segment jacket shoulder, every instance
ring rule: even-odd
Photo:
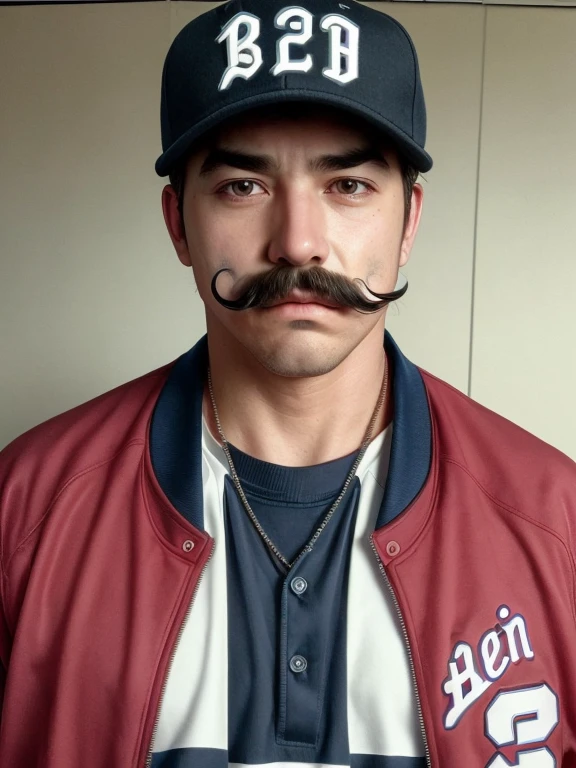
[[[442,461],[461,466],[481,488],[499,502],[537,521],[555,528],[559,525],[564,535],[568,524],[570,536],[576,532],[576,463],[565,454],[523,428],[479,403],[447,383],[420,368],[428,395],[435,435],[435,448],[440,452]]]
[[[39,521],[61,489],[78,475],[108,461],[131,445],[144,444],[149,420],[159,393],[170,369],[174,365],[174,361],[127,382],[47,420],[28,430],[9,443],[0,453],[0,556],[4,564],[17,545]]]

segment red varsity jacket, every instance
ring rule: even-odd
[[[0,766],[8,768],[144,768],[148,760],[163,687],[176,639],[214,542],[203,529],[200,448],[201,405],[207,355],[205,338],[177,360],[49,420],[18,437],[0,453],[0,647],[2,704],[0,734]],[[385,346],[393,368],[394,429],[389,472],[381,514],[372,541],[386,587],[392,590],[405,630],[430,766],[435,768],[576,767],[576,624],[575,619],[576,465],[563,454],[409,362],[386,333]]]

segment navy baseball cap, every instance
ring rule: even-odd
[[[222,122],[256,107],[291,102],[305,102],[334,106],[364,118],[383,133],[394,147],[419,171],[428,171],[432,166],[432,157],[424,150],[426,134],[426,111],[415,48],[406,30],[392,17],[351,0],[304,0],[298,5],[282,0],[231,0],[191,20],[174,38],[164,62],[161,91],[161,132],[163,152],[154,167],[159,176],[166,176],[182,161],[196,140]]]

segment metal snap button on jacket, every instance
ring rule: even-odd
[[[386,551],[389,556],[396,556],[400,551],[400,545],[395,541],[389,541],[386,547]]]

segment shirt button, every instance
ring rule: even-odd
[[[291,670],[295,673],[300,673],[306,670],[307,666],[307,660],[303,656],[299,655],[294,655],[290,660],[289,665]]]
[[[308,586],[307,581],[302,577],[294,577],[291,582],[291,588],[294,593],[298,595],[303,594],[306,590]]]

